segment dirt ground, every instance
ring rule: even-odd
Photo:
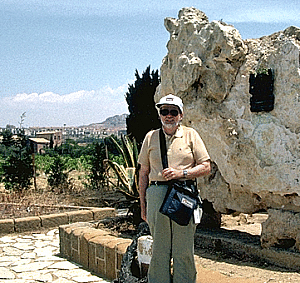
[[[266,282],[275,283],[296,283],[300,282],[300,273],[286,269],[277,267],[266,263],[262,265],[252,262],[239,260],[232,257],[223,257],[217,254],[208,253],[205,251],[197,250],[196,253],[199,257],[196,263],[201,272],[198,275],[197,283],[268,283]],[[255,214],[253,215],[241,214],[237,216],[229,215],[222,215],[222,228],[241,231],[254,235],[261,235],[261,223],[267,219],[267,214]]]
[[[0,218],[12,218],[53,213],[60,212],[66,210],[71,210],[73,206],[104,206],[116,203],[120,200],[121,195],[112,195],[112,191],[106,191],[101,194],[91,190],[87,190],[74,175],[73,183],[67,190],[61,191],[53,191],[47,187],[45,176],[40,176],[38,182],[38,190],[31,189],[22,194],[7,194],[4,189],[0,187]],[[262,266],[252,262],[242,261],[229,256],[225,257],[219,254],[200,250],[196,250],[195,253],[198,257],[196,262],[199,272],[197,278],[197,283],[283,283],[300,282],[300,273],[293,271],[266,264]],[[222,228],[226,229],[243,231],[255,235],[260,235],[261,231],[261,223],[266,220],[267,214],[255,214],[253,215],[241,214],[239,215],[222,215]],[[18,206],[10,205],[17,202]]]
[[[85,187],[82,182],[82,176],[75,172],[70,172],[70,179],[68,188],[52,189],[47,185],[47,180],[44,174],[39,175],[36,182],[37,183],[36,190],[32,187],[22,193],[18,192],[7,192],[4,188],[3,184],[0,183],[0,219],[42,215],[67,211],[74,210],[72,207],[83,206],[93,206],[100,207],[113,205],[114,201],[118,201],[121,196],[116,196],[111,199],[110,192],[104,189],[100,194],[99,192]]]

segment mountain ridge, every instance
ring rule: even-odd
[[[120,115],[115,115],[107,118],[103,121],[98,123],[92,123],[86,126],[81,126],[84,127],[92,127],[99,128],[97,127],[114,128],[126,128],[126,119],[128,115],[129,114],[122,114]]]

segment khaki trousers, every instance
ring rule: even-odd
[[[146,190],[147,210],[147,219],[153,239],[152,256],[148,272],[148,279],[149,283],[167,283],[171,282],[176,283],[196,283],[196,271],[194,259],[194,237],[196,226],[194,223],[192,218],[188,226],[181,226],[172,221],[166,216],[160,213],[159,209],[164,199],[168,187],[164,185],[158,186],[151,186]],[[173,258],[173,281],[171,275],[171,258]]]

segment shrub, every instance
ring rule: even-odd
[[[28,145],[28,141],[22,130],[20,129],[15,139],[12,138],[12,135],[7,132],[4,133],[2,143],[2,150],[4,150],[3,157],[4,155],[4,160],[2,164],[2,181],[4,184],[6,189],[13,190],[19,190],[28,189],[31,183],[33,176],[33,171],[32,156],[30,148]]]
[[[53,162],[49,164],[48,168],[46,168],[45,172],[47,176],[47,180],[49,185],[53,190],[57,188],[61,191],[66,188],[68,187],[68,176],[67,165],[66,160],[62,157],[58,155],[56,155],[52,160]]]
[[[87,176],[88,181],[89,179],[89,184],[90,188],[97,190],[101,190],[103,187],[105,183],[106,179],[105,173],[104,162],[103,164],[106,154],[105,146],[103,143],[97,142],[93,144],[92,151],[93,154],[89,157],[88,162],[89,172]]]

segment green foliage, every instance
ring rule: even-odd
[[[47,180],[50,187],[53,189],[57,188],[62,189],[67,187],[68,185],[68,175],[69,171],[67,169],[67,164],[66,159],[58,155],[57,155],[50,161],[52,161],[46,169],[45,172],[47,176]]]
[[[36,154],[35,156],[35,160],[36,170],[42,171],[45,172],[46,170],[50,170],[50,164],[53,163],[53,159],[54,157],[47,154],[39,155],[41,154]]]
[[[82,156],[75,158],[71,158],[73,157],[67,156],[65,157],[66,161],[66,165],[68,170],[71,171],[71,170],[82,171],[86,170],[88,168],[88,164],[90,155],[82,155]]]
[[[73,170],[80,171],[86,171],[87,173],[85,177],[89,182],[84,184],[93,189],[100,190],[103,186],[106,179],[103,161],[106,155],[103,140],[99,140],[88,146],[79,146],[76,142],[69,140],[68,142],[60,147],[53,149],[48,149],[44,155],[36,155],[36,162],[37,170],[41,170],[49,175],[48,179],[50,187],[55,187],[60,180],[65,182],[64,186],[66,186],[66,180],[64,179],[63,175]],[[60,163],[57,159],[59,155],[60,159]]]
[[[4,160],[1,154],[0,156],[0,176],[3,176],[4,172],[2,168],[2,167],[4,163]]]
[[[122,157],[124,162],[124,165],[108,159],[104,161],[113,171],[116,175],[121,184],[115,186],[118,190],[124,194],[128,198],[131,200],[137,200],[139,196],[138,183],[138,169],[137,171],[138,164],[137,162],[138,158],[138,151],[136,142],[134,139],[133,141],[128,138],[128,136],[121,136],[121,144],[119,144],[115,138],[111,137],[110,136],[110,140],[114,143],[116,148]],[[128,176],[133,172],[132,176]]]
[[[7,131],[6,130],[3,134],[2,146],[1,147],[3,158],[1,169],[2,173],[2,177],[1,180],[4,184],[6,189],[13,190],[19,190],[28,189],[31,183],[33,176],[33,171],[32,156],[31,151],[29,147],[27,138],[24,134],[23,130],[19,129],[16,138],[13,138],[12,134]]]
[[[81,171],[87,170],[89,167],[88,162],[89,164],[89,155],[83,155],[77,158],[73,158],[69,156],[61,156],[64,160],[66,164],[66,170],[70,171],[74,170]],[[35,157],[36,165],[36,169],[44,172],[48,170],[49,170],[49,166],[54,163],[54,160],[57,155],[51,154],[52,155],[46,154],[42,154],[44,155],[37,154]]]
[[[118,183],[114,184],[110,179],[110,181],[115,187],[118,190],[126,196],[127,202],[126,204],[133,216],[133,222],[136,226],[142,221],[140,215],[139,191],[138,184],[138,151],[137,144],[134,138],[132,141],[128,136],[122,136],[120,143],[114,138],[110,136],[110,140],[114,143],[116,148],[120,154],[122,158],[122,164],[116,162],[108,159],[104,161],[114,172],[118,179]]]
[[[128,90],[126,94],[126,100],[128,105],[129,115],[126,121],[127,125],[127,134],[135,138],[139,146],[140,146],[146,134],[149,130],[159,128],[161,124],[158,118],[158,113],[155,107],[154,97],[156,89],[159,84],[159,79],[158,70],[150,72],[150,66],[148,66],[145,72],[140,76],[137,70],[135,74],[136,80],[134,84],[129,85]]]
[[[50,148],[46,150],[46,154],[52,156],[59,155],[64,156],[68,156],[72,158],[79,158],[82,156],[91,155],[93,150],[93,146],[94,145],[90,144],[87,146],[83,146],[79,145],[76,141],[70,139],[61,145],[62,146],[55,147],[52,149]],[[97,140],[97,142],[104,142],[101,140]]]
[[[259,74],[263,74],[268,75],[268,68],[264,68],[262,67],[258,69],[256,73]]]
[[[103,188],[106,178],[105,173],[104,160],[106,156],[106,152],[104,143],[100,143],[98,142],[93,144],[93,153],[90,157],[88,162],[90,170],[87,176],[87,178],[90,182],[90,186],[92,189],[99,190]]]
[[[5,129],[3,133],[2,134],[2,144],[4,147],[4,149],[8,149],[9,147],[14,145],[13,135],[11,131],[9,129]]]

